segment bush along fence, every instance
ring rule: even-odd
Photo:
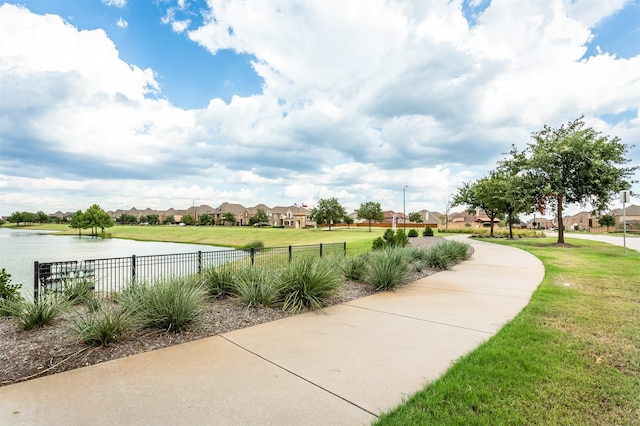
[[[151,282],[165,278],[190,276],[201,273],[205,270],[222,266],[237,269],[250,265],[271,266],[276,267],[290,263],[296,257],[321,257],[331,255],[346,256],[346,242],[340,243],[278,247],[234,249],[189,253],[125,257],[87,260],[82,261],[34,262],[34,300],[38,300],[41,295],[47,292],[62,292],[67,287],[82,282],[91,282],[94,290],[104,294],[119,293],[131,282]]]

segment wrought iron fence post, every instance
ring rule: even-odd
[[[344,244],[343,253],[346,258],[347,252],[347,244],[346,242],[342,243]]]
[[[34,261],[34,291],[33,295],[34,297],[34,301],[38,302],[39,290],[39,263],[38,261]]]
[[[198,257],[197,261],[198,261],[197,267],[197,271],[200,276],[202,272],[202,251],[198,251]]]
[[[254,266],[255,254],[255,250],[252,246],[250,249],[250,254],[251,266]]]
[[[132,282],[135,282],[136,276],[136,255],[132,255]]]
[[[292,247],[290,244],[288,247],[288,255],[289,263],[293,262],[292,261]]]
[[[321,242],[319,246],[320,252],[320,258],[324,257],[323,256],[323,245]]]

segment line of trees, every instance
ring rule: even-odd
[[[17,211],[11,214],[7,219],[9,223],[14,223],[19,227],[21,223],[26,226],[31,225],[38,223],[40,224],[47,223],[59,223],[63,220],[55,216],[48,215],[42,211],[35,213],[25,211],[21,212]]]
[[[626,158],[629,147],[621,142],[619,138],[604,135],[585,125],[581,117],[557,128],[547,126],[531,135],[533,140],[521,151],[514,146],[498,164],[496,168],[480,179],[462,184],[453,199],[452,206],[465,205],[470,213],[479,209],[484,211],[491,221],[491,236],[495,219],[505,219],[509,226],[510,237],[513,238],[512,225],[520,222],[517,215],[538,212],[544,215],[547,210],[555,212],[558,225],[558,244],[564,243],[563,210],[569,204],[590,205],[593,212],[599,213],[604,211],[619,191],[630,188],[632,182],[630,178],[638,167],[623,167],[631,160]]]

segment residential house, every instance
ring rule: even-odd
[[[608,214],[612,215],[616,220],[616,224],[618,225],[622,224],[623,218],[626,219],[626,223],[632,227],[636,227],[640,230],[640,206],[636,205],[628,205],[630,206],[625,206],[624,213],[622,208],[614,209]]]

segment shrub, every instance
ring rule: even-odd
[[[6,300],[7,299],[18,299],[22,298],[20,293],[22,285],[20,284],[11,284],[11,274],[7,273],[3,267],[0,273],[0,299]]]
[[[227,267],[222,267],[218,268],[213,268],[203,271],[203,281],[210,297],[217,298],[225,298],[231,296],[237,295],[238,291],[234,282],[233,272],[231,268]]]
[[[339,269],[334,267],[331,262],[321,259],[300,258],[293,261],[282,273],[280,279],[282,284],[281,291],[283,303],[283,310],[287,310],[294,313],[299,311],[304,308],[316,309],[326,306],[327,302],[336,292],[342,282],[342,278]]]
[[[408,265],[411,259],[408,251],[401,248],[390,248],[372,252],[368,259],[368,265],[364,275],[365,281],[373,285],[378,290],[386,290],[394,288],[404,281],[408,273]]]
[[[434,233],[432,228],[428,227],[426,227],[423,232],[423,236],[434,236]]]
[[[395,245],[398,247],[404,247],[409,243],[408,238],[406,234],[403,229],[399,229],[396,231],[395,240]]]
[[[378,237],[374,239],[372,246],[372,250],[381,250],[387,247],[387,244],[383,237]]]
[[[174,332],[178,332],[188,327],[202,314],[206,296],[206,291],[202,284],[191,279],[177,278],[171,278],[162,280],[152,285],[142,283],[129,286],[117,299],[124,307],[134,312],[144,327],[156,328]]]
[[[469,258],[469,246],[468,244],[456,241],[446,241],[433,247],[427,251],[427,255],[425,259],[427,265],[433,268],[444,269],[448,269],[452,266],[460,262]]]
[[[415,229],[410,229],[407,235],[410,238],[418,237],[418,231]]]
[[[82,303],[91,300],[93,297],[93,293],[95,286],[93,278],[85,277],[80,277],[76,278],[71,278],[64,281],[63,286],[63,296],[69,303],[74,304]]]
[[[277,302],[279,293],[279,284],[277,272],[269,268],[245,266],[239,272],[236,276],[235,284],[241,299],[247,308],[257,305],[261,305],[267,307],[271,307]]]
[[[366,253],[361,255],[349,258],[346,258],[343,267],[343,272],[346,279],[352,280],[359,281],[363,279],[368,263],[369,254]]]
[[[394,233],[393,229],[387,228],[382,238],[378,237],[373,241],[372,250],[378,250],[387,248],[400,247],[405,247],[408,243],[408,238],[403,229],[399,229]]]
[[[244,246],[243,248],[247,249],[254,248],[254,249],[259,248],[264,248],[264,242],[259,240],[256,240]]]
[[[139,320],[131,310],[118,308],[111,305],[106,307],[100,302],[95,309],[91,310],[84,314],[79,314],[72,318],[74,324],[72,328],[79,341],[87,345],[94,346],[103,346],[105,347],[118,342],[128,337],[135,328]]]
[[[61,312],[67,308],[68,304],[63,298],[58,295],[52,294],[42,295],[37,301],[29,301],[22,299],[15,300],[9,303],[9,308],[12,316],[16,316],[20,327],[24,330],[30,330],[36,327],[47,325]]]

